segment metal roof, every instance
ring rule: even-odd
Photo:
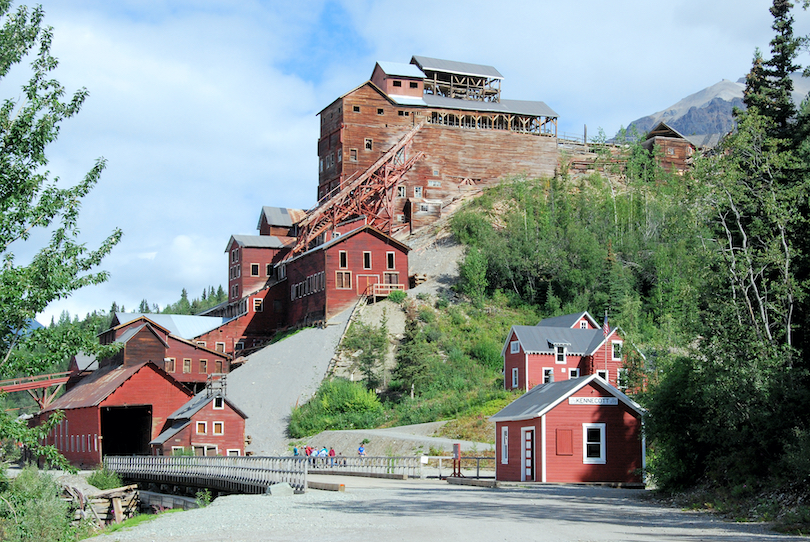
[[[473,76],[480,76],[492,79],[504,79],[503,75],[498,70],[491,66],[439,59],[414,55],[411,60],[411,63],[417,65],[423,72],[432,71]]]
[[[168,330],[171,334],[181,338],[189,340],[204,334],[225,324],[230,318],[220,317],[185,315],[162,314],[154,313],[130,313],[116,312],[115,317],[121,326],[143,317]]]
[[[516,335],[524,351],[528,353],[553,354],[555,345],[566,345],[569,354],[580,355],[589,355],[598,349],[606,339],[601,329],[582,329],[566,327],[522,326],[515,325],[511,329]]]
[[[153,363],[149,362],[143,362],[132,366],[107,366],[94,371],[80,381],[70,390],[51,404],[44,411],[75,409],[97,406],[126,382],[134,375],[149,364],[152,370],[161,373],[164,372]],[[185,391],[183,387],[172,378],[167,375],[168,379]]]
[[[200,410],[208,404],[212,402],[216,397],[222,397],[225,402],[227,402],[232,409],[246,419],[248,417],[225,396],[220,393],[216,393],[212,395],[208,395],[208,390],[203,390],[196,395],[166,419],[170,420],[189,419]]]
[[[264,235],[232,235],[229,240],[225,250],[226,254],[230,249],[231,245],[235,240],[240,247],[256,248],[268,248],[279,249],[287,246],[297,239],[294,237],[276,236]]]
[[[305,216],[305,212],[298,209],[291,209],[269,206],[263,206],[260,214],[258,228],[260,227],[263,216],[268,225],[273,226],[291,227]]]
[[[153,445],[161,445],[181,431],[191,423],[191,421],[187,419],[185,420],[180,420],[174,421],[170,427],[162,432],[148,444]]]
[[[643,415],[643,408],[623,393],[595,374],[584,377],[538,385],[494,415],[490,417],[490,421],[515,421],[532,419],[544,415],[567,398],[587,385],[592,385],[600,388],[609,394],[615,397],[639,415]]]
[[[586,311],[585,312],[566,315],[543,319],[536,326],[551,327],[565,327],[572,328],[576,325],[578,321],[585,317],[589,320],[592,325],[598,328],[600,327],[594,318]]]
[[[425,75],[416,65],[411,64],[383,61],[378,61],[377,63],[385,74],[391,76],[396,76],[423,79]]]
[[[426,106],[436,108],[454,109],[489,112],[508,113],[535,116],[540,116],[557,118],[558,114],[541,101],[507,100],[503,99],[498,102],[487,102],[454,98],[428,94],[424,94],[422,100]],[[390,97],[395,100],[400,97]]]
[[[364,230],[368,230],[371,234],[383,237],[390,244],[397,245],[406,253],[410,252],[411,248],[407,245],[397,240],[372,226],[365,224],[355,229],[342,234],[338,237],[335,237],[327,242],[312,248],[282,263],[288,264],[304,256],[314,252],[327,249],[336,244],[344,241],[350,237]]]

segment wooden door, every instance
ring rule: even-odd
[[[356,281],[357,295],[361,295],[364,293],[371,293],[369,286],[370,286],[379,282],[379,275],[361,274],[356,275]]]
[[[535,460],[534,429],[522,429],[521,456],[521,481],[535,481]]]

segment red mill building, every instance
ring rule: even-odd
[[[394,224],[408,222],[413,229],[441,217],[441,207],[473,187],[490,184],[507,175],[523,174],[532,177],[553,175],[557,164],[557,114],[541,101],[501,100],[501,82],[504,78],[494,67],[414,56],[409,64],[377,62],[369,81],[340,97],[320,112],[321,134],[318,145],[319,165],[318,200],[322,202],[336,195],[340,189],[369,171],[378,169],[380,161],[387,160],[396,168],[396,161],[385,155],[405,139],[410,139],[412,155],[418,155],[401,177],[390,204]]]

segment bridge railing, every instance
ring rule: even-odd
[[[378,457],[366,456],[344,457],[339,456],[335,457],[313,457],[303,458],[309,462],[311,474],[337,474],[348,473],[378,475],[383,474],[412,477],[421,477],[422,464],[419,456],[406,456],[394,457],[382,456]]]
[[[105,467],[127,479],[208,488],[223,491],[249,493],[264,493],[270,485],[286,482],[298,492],[305,492],[307,485],[307,474],[309,465],[305,458],[281,457],[230,456],[226,457],[168,456],[106,456],[104,460]]]

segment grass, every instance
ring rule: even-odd
[[[112,524],[108,526],[103,530],[103,534],[109,534],[136,526],[154,520],[161,515],[171,513],[182,512],[183,508],[176,508],[174,509],[170,509],[154,514],[138,514],[126,520],[119,524]],[[99,533],[96,533],[90,536],[95,536]]]
[[[91,485],[101,490],[106,490],[121,487],[123,486],[123,482],[118,474],[105,468],[101,468],[96,470],[87,477],[87,482]]]

